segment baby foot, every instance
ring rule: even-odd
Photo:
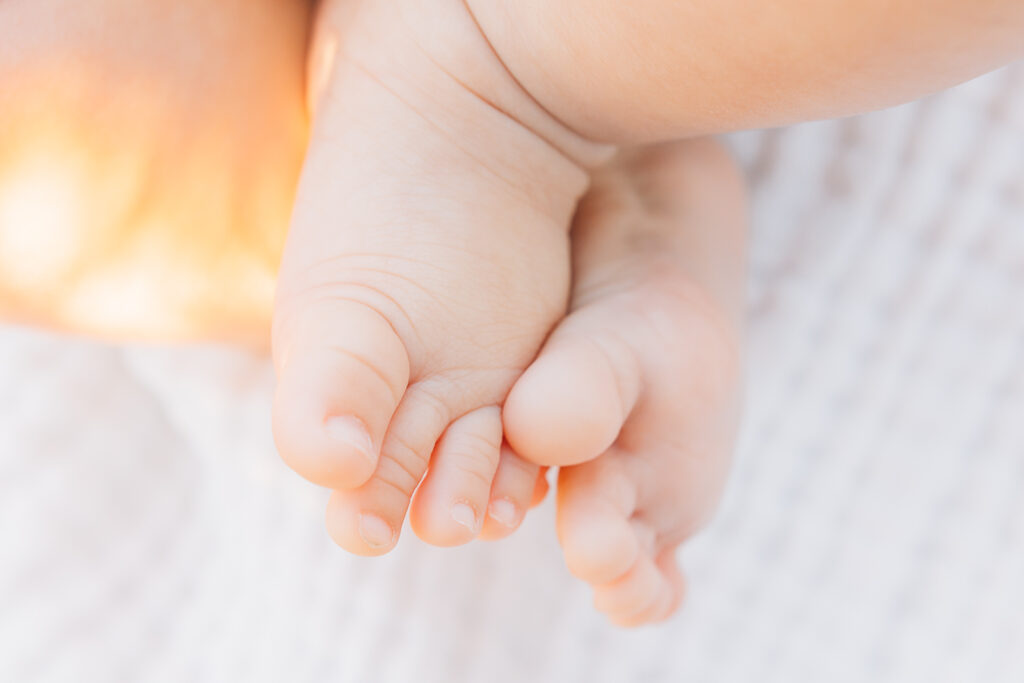
[[[419,487],[412,513],[412,528],[426,541],[442,546],[465,543],[479,534],[487,514],[511,529],[528,506],[538,469],[508,454],[499,459],[502,440],[500,405],[557,320],[564,314],[569,286],[568,225],[589,178],[582,166],[608,153],[566,131],[522,92],[494,55],[461,1],[329,0],[322,5],[311,63],[317,114],[279,280],[273,335],[274,356],[279,380],[274,413],[275,436],[285,462],[312,482],[334,489],[326,521],[333,540],[351,552],[378,556],[395,546],[413,492]]]
[[[637,625],[669,616],[682,598],[682,582],[673,551],[709,518],[725,479],[737,417],[739,358],[738,345],[744,251],[744,195],[740,177],[725,152],[711,141],[695,141],[663,146],[626,155],[608,172],[599,176],[581,206],[573,232],[575,279],[571,313],[556,328],[537,359],[514,386],[503,411],[507,439],[520,456],[542,465],[562,465],[558,486],[558,534],[570,572],[593,585],[596,606],[619,625]]]

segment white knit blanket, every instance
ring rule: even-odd
[[[1018,65],[919,103],[863,117],[733,137],[752,179],[755,211],[748,412],[738,463],[722,514],[683,554],[692,581],[685,612],[667,625],[627,633],[607,626],[590,608],[589,593],[562,568],[548,503],[510,541],[446,550],[428,548],[407,532],[395,554],[376,561],[352,558],[330,544],[322,528],[324,496],[279,464],[268,431],[270,369],[265,361],[220,349],[120,349],[0,327],[0,681],[301,683],[606,682],[1024,682],[1024,65]]]

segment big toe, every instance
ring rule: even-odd
[[[506,402],[503,416],[507,439],[518,454],[540,465],[573,465],[596,458],[614,443],[648,383],[670,383],[668,364],[702,346],[687,333],[694,328],[704,340],[707,330],[719,327],[719,317],[740,316],[744,223],[742,183],[728,155],[712,141],[697,141],[660,146],[627,154],[595,178],[590,192],[579,205],[573,229],[575,278],[573,298],[576,309],[555,329],[540,355],[515,384]]]
[[[596,458],[613,444],[636,402],[640,388],[640,371],[633,349],[616,336],[615,310],[611,307],[582,308],[570,315],[553,334],[539,356],[517,381],[505,403],[503,415],[506,437],[514,450],[527,460],[543,466],[564,466],[577,464]]]
[[[274,351],[278,380],[274,403],[273,422],[275,441],[285,462],[302,476],[316,484],[335,489],[352,489],[366,482],[376,470],[381,445],[389,423],[408,383],[409,363],[404,346],[386,319],[371,308],[361,303],[333,299],[326,302],[289,301],[284,312],[279,305],[275,320]]]

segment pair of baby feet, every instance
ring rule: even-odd
[[[619,624],[639,624],[668,616],[683,595],[674,549],[704,522],[721,492],[735,428],[744,221],[742,184],[726,154],[711,141],[684,142],[619,154],[576,136],[538,106],[503,67],[463,2],[420,3],[391,0],[327,0],[320,10],[310,61],[315,121],[278,283],[273,332],[274,358],[279,380],[273,420],[279,449],[288,464],[310,481],[333,489],[326,522],[333,540],[354,554],[381,555],[395,546],[408,511],[414,532],[429,543],[445,546],[511,534],[544,489],[543,468],[558,465],[558,532],[569,570],[595,587],[595,604]]]
[[[558,465],[558,533],[570,570],[595,586],[596,604],[619,624],[639,624],[669,614],[682,593],[673,550],[710,514],[724,478],[734,425],[744,234],[742,185],[728,156],[711,141],[684,142],[617,154],[569,132],[522,91],[495,56],[462,2],[395,0],[324,0],[309,62],[318,111],[279,282],[273,337],[280,381],[274,422],[283,457],[305,477],[334,489],[327,525],[336,541],[356,554],[381,554],[394,546],[411,502],[411,525],[427,542],[444,545],[509,535],[544,488],[543,468]],[[273,282],[306,133],[302,103],[308,3],[291,0],[95,0],[12,0],[0,4],[0,246],[0,305],[50,324],[122,338],[260,340],[269,324]]]

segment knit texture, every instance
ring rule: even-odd
[[[682,552],[690,580],[685,611],[669,624],[627,633],[608,626],[591,610],[588,590],[564,571],[556,542],[550,501],[509,541],[442,550],[427,547],[407,532],[392,556],[369,560],[350,557],[330,543],[322,527],[325,496],[280,464],[268,430],[272,373],[266,360],[220,349],[125,349],[0,327],[0,681],[326,683],[581,682],[1014,682],[1024,681],[1024,73],[1020,64],[915,104],[866,116],[731,137],[751,179],[754,207],[747,414],[736,467],[722,511],[711,527]]]

